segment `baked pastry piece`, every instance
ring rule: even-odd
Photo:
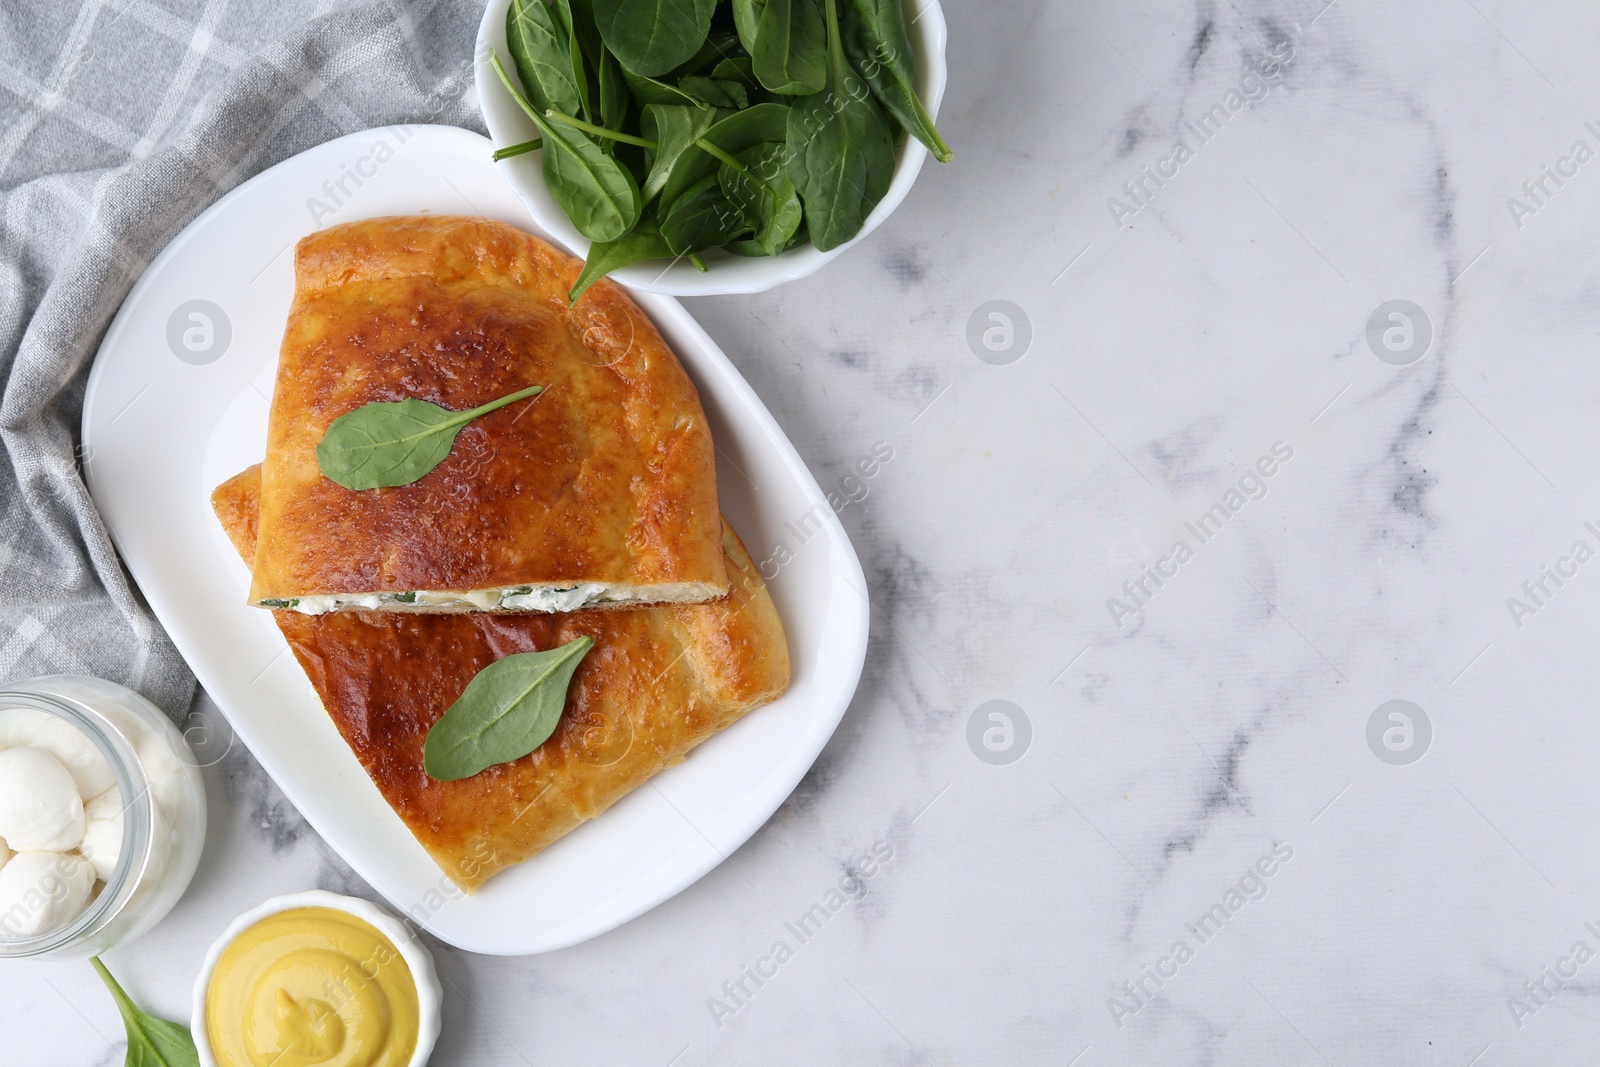
[[[722,545],[732,579],[730,594],[713,602],[562,614],[340,612],[314,616],[281,609],[273,615],[334,723],[390,805],[449,877],[471,893],[497,871],[525,860],[605,809],[754,708],[775,700],[789,685],[790,663],[782,625],[755,566],[731,528],[722,524]],[[555,647],[583,634],[596,643],[577,668],[557,732],[531,754],[458,781],[434,781],[423,771],[422,748],[427,732],[480,669],[508,654]],[[253,557],[261,469],[254,466],[217,488],[211,502],[223,526],[244,560]]]
[[[250,603],[311,613],[355,608],[414,611],[560,611],[603,604],[704,601],[728,592],[711,436],[695,388],[651,322],[616,284],[601,280],[571,309],[566,295],[582,263],[505,223],[479,218],[417,216],[372,219],[335,226],[303,238],[296,251],[296,290],[283,342],[270,416]],[[370,402],[418,398],[456,411],[472,408],[536,384],[546,391],[468,422],[444,461],[412,485],[352,491],[321,475],[315,448],[334,419]]]

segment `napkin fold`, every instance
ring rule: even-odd
[[[122,566],[82,480],[81,412],[86,377],[105,330],[144,266],[200,211],[238,183],[290,156],[340,135],[372,127],[427,122],[482,129],[473,86],[473,48],[482,6],[459,2],[328,3],[147,0],[53,1],[0,10],[0,411],[0,684],[45,673],[86,673],[128,684],[181,721],[195,696],[192,675]]]

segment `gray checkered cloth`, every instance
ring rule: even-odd
[[[370,4],[287,0],[7,0],[0,8],[0,494],[0,682],[55,672],[92,673],[136,688],[176,717],[186,714],[194,694],[192,676],[123,569],[82,481],[76,449],[86,375],[110,320],[148,261],[199,211],[245,179],[284,158],[348,132],[397,123],[430,121],[482,129],[473,91],[471,57],[482,5],[444,0],[397,0]]]

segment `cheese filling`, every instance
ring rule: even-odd
[[[572,586],[521,586],[459,591],[419,591],[313,595],[283,600],[271,599],[260,602],[261,607],[289,610],[311,615],[346,609],[403,611],[407,610],[568,612],[602,604],[624,603],[640,600],[639,596],[599,583],[582,583]]]

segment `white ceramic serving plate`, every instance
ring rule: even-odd
[[[476,214],[536,230],[491,160],[488,140],[449,126],[383,128],[340,138],[281,163],[234,190],[196,219],[151,263],[109,329],[88,383],[83,426],[88,484],[123,558],[156,614],[241,738],[318,832],[400,912],[451,944],[477,952],[514,955],[546,951],[586,940],[639,915],[694,882],[745,841],[786,798],[831,735],[851,698],[862,668],[868,631],[867,589],[854,551],[814,480],[764,406],[715,344],[674,299],[643,294],[638,299],[695,379],[718,446],[722,508],[759,563],[783,543],[795,555],[769,581],[787,631],[793,665],[793,686],[780,701],[747,717],[594,821],[467,898],[455,890],[383,800],[334,729],[268,613],[245,606],[247,573],[209,509],[212,487],[263,456],[269,397],[293,286],[292,245],[322,225],[397,213]]]
[[[898,207],[908,194],[929,153],[919,141],[907,136],[897,151],[897,165],[891,186],[854,239],[823,253],[806,242],[775,257],[746,258],[715,250],[705,254],[711,269],[703,273],[685,259],[648,261],[613,271],[611,277],[635,289],[668,295],[689,296],[763,292],[786,282],[808,276],[872,232]],[[489,0],[480,26],[476,46],[476,85],[483,117],[497,147],[525,142],[540,134],[509,94],[488,62],[491,48],[511,70],[504,27],[510,0]],[[947,26],[938,0],[919,0],[908,6],[908,28],[916,61],[917,92],[929,114],[936,119],[947,81],[946,52]],[[586,256],[590,243],[575,228],[544,185],[540,152],[513,157],[496,164],[528,207],[539,226],[579,256]]]
[[[405,1067],[426,1067],[441,1031],[442,991],[431,954],[419,938],[394,916],[366,900],[317,890],[272,898],[239,916],[209,948],[194,986],[191,1003],[191,1031],[201,1067],[220,1067],[210,1044],[205,1005],[211,977],[225,949],[248,928],[273,914],[300,908],[322,908],[345,912],[373,926],[393,944],[412,975],[418,997],[418,1031],[416,1047]]]

